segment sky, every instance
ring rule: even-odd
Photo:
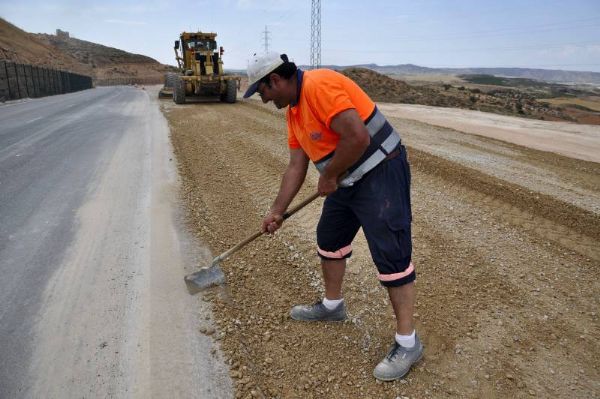
[[[381,1],[321,0],[321,64],[350,65],[372,63],[381,65],[414,64],[427,67],[518,67],[600,72],[600,0],[501,0],[413,0]],[[266,51],[265,34],[269,51],[285,53],[298,64],[310,64],[311,34],[311,0],[221,0],[217,1],[115,0],[94,1],[72,0],[0,0],[0,16],[23,30],[34,33],[54,33],[57,28],[67,31],[73,37],[152,57],[162,63],[175,65],[173,43],[182,31],[216,31],[219,45],[225,47],[224,62],[227,69],[245,69],[252,54]]]

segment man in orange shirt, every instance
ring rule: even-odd
[[[342,296],[342,284],[347,259],[352,253],[351,243],[362,226],[374,262],[378,269],[380,283],[387,288],[397,322],[394,345],[386,356],[374,369],[374,376],[382,381],[402,378],[423,355],[423,346],[415,332],[413,318],[415,295],[414,281],[416,276],[412,262],[410,187],[410,172],[405,149],[398,134],[364,91],[350,79],[334,71],[325,69],[302,71],[284,55],[273,53],[254,58],[248,68],[249,87],[244,96],[246,98],[257,92],[264,103],[271,101],[279,108],[287,107],[288,143],[290,151],[290,160],[282,179],[279,192],[261,227],[264,233],[274,233],[283,223],[282,216],[304,182],[309,161],[313,162],[319,171],[318,192],[326,197],[317,230],[318,253],[321,258],[326,297],[312,305],[299,305],[292,308],[291,318],[302,321],[340,321],[346,319],[346,308]]]

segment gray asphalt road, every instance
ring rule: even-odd
[[[181,279],[195,261],[181,251],[182,240],[174,202],[177,191],[177,180],[171,157],[167,124],[159,111],[154,95],[138,88],[115,87],[97,89],[0,106],[0,345],[0,397],[219,397],[232,395],[227,373],[219,356],[210,356],[213,341],[198,334],[199,323],[209,323],[210,312],[205,303],[187,294]]]

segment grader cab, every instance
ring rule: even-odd
[[[217,48],[216,33],[209,33],[197,32],[193,33],[183,32],[180,36],[180,40],[175,41],[174,49],[180,73],[168,73],[165,78],[165,86],[159,95],[163,97],[172,93],[172,97],[175,103],[182,104],[188,99],[199,98],[218,98],[222,101],[229,103],[236,103],[241,77],[234,75],[226,75],[223,68],[222,56],[224,51],[222,47]]]

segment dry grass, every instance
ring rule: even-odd
[[[422,84],[424,85],[433,83],[440,84],[463,84],[466,82],[464,80],[454,75],[438,74],[433,74],[429,75],[390,75],[391,78],[402,80],[412,84]]]
[[[541,100],[541,101],[560,106],[573,105],[582,106],[592,110],[600,112],[600,98],[596,97],[588,97],[584,99],[567,97],[560,97],[562,98],[547,99]]]

